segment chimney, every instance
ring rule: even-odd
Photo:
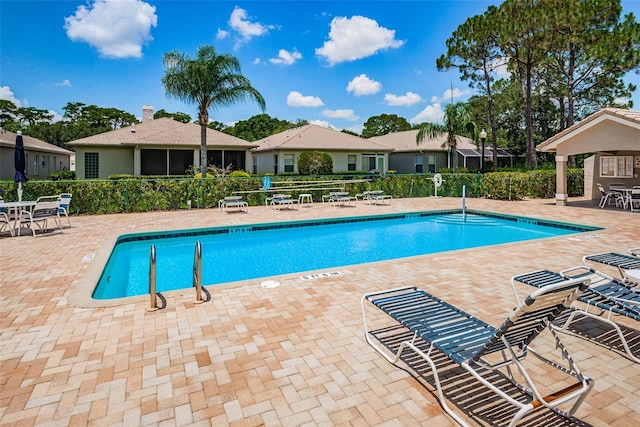
[[[150,121],[154,119],[154,112],[153,107],[149,105],[144,105],[142,111],[142,123]]]

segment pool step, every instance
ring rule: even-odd
[[[499,222],[493,218],[485,216],[479,215],[464,215],[461,213],[459,214],[453,214],[434,218],[434,222],[438,223],[447,224],[466,224],[470,225],[493,226],[500,226]]]

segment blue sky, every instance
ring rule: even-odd
[[[196,107],[168,98],[161,83],[163,54],[174,49],[194,57],[198,47],[205,44],[214,45],[219,53],[230,53],[240,60],[242,72],[267,101],[266,113],[275,118],[292,121],[303,119],[316,123],[360,132],[363,124],[369,117],[385,113],[399,115],[414,123],[440,121],[443,106],[452,99],[464,101],[474,93],[455,71],[438,72],[435,65],[436,58],[446,52],[445,41],[468,17],[485,12],[487,6],[501,2],[480,0],[368,1],[315,1],[91,0],[39,1],[3,0],[0,4],[0,99],[10,99],[19,106],[46,109],[60,117],[68,101],[120,109],[140,117],[143,105],[152,105],[154,110],[179,111],[197,117]],[[210,112],[210,119],[229,124],[262,113],[257,105],[250,101]],[[624,0],[623,13],[633,12],[638,20],[640,15],[640,0]],[[626,80],[640,86],[640,75],[631,72]],[[640,108],[640,94],[637,90],[633,98],[635,109]]]

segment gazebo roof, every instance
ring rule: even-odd
[[[566,155],[595,152],[620,151],[625,150],[636,151],[640,150],[640,111],[628,110],[616,108],[606,108],[599,111],[548,139],[537,146],[536,150],[542,152],[554,152]]]

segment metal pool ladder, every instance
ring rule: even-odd
[[[193,285],[196,290],[196,297],[194,303],[198,304],[205,302],[202,298],[202,249],[200,241],[196,241],[195,249],[194,253],[193,274]]]

